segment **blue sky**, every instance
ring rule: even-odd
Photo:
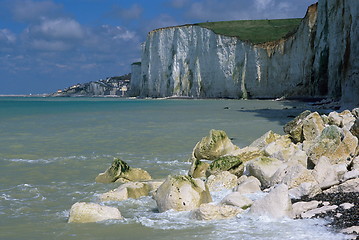
[[[130,72],[130,64],[140,60],[140,45],[144,42],[149,31],[161,27],[209,21],[240,20],[245,19],[262,19],[303,17],[308,6],[317,1],[313,0],[166,0],[136,0],[132,1],[116,0],[0,0],[0,94],[25,94],[50,93],[74,84],[93,81],[111,76],[123,75]]]

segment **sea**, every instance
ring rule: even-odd
[[[212,129],[224,130],[236,145],[244,147],[265,133],[270,130],[283,135],[283,125],[308,107],[307,103],[288,101],[254,100],[222,100],[86,98],[5,97],[0,97],[0,240],[21,239],[117,239],[121,240],[148,239],[195,239],[206,240],[243,239],[247,240],[264,239],[312,239],[334,240],[345,239],[345,236],[334,232],[328,227],[326,219],[295,220],[287,219],[273,219],[253,216],[246,212],[228,220],[201,221],[193,219],[190,212],[168,211],[160,214],[152,197],[144,197],[117,202],[99,202],[99,195],[119,186],[116,184],[95,183],[95,177],[109,167],[114,158],[120,158],[133,167],[137,167],[147,170],[154,179],[165,179],[168,175],[187,174],[190,164],[188,160],[196,143]],[[77,202],[91,202],[117,207],[123,216],[124,220],[112,220],[95,223],[67,223],[71,206]],[[229,191],[212,192],[213,200],[220,201]]]

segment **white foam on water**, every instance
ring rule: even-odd
[[[21,163],[36,164],[40,163],[43,164],[47,164],[52,162],[51,160],[41,159],[32,160],[30,159],[4,159],[11,162]]]
[[[255,240],[270,239],[274,240],[285,239],[305,240],[309,239],[322,240],[336,240],[347,239],[346,235],[331,232],[325,227],[326,221],[322,219],[300,219],[296,220],[288,219],[274,219],[267,217],[260,217],[251,215],[246,211],[234,218],[223,220],[200,221],[193,218],[191,211],[187,211],[179,212],[172,210],[160,213],[158,212],[155,201],[150,197],[142,197],[138,199],[130,199],[119,202],[106,202],[103,204],[117,207],[126,220],[115,222],[109,222],[112,224],[116,223],[125,224],[137,223],[143,226],[157,230],[188,230],[197,232],[203,239],[242,239]],[[212,193],[214,200],[218,202],[224,196],[231,192],[231,190],[225,190]],[[265,194],[256,193],[251,195],[254,200],[263,197]],[[201,231],[206,231],[205,235],[201,236]],[[212,229],[209,234],[208,229]]]

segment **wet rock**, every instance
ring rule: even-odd
[[[285,184],[281,184],[276,186],[266,196],[261,199],[255,201],[251,207],[249,212],[252,214],[262,216],[267,216],[273,218],[280,218],[287,217],[291,218],[294,217],[291,201],[288,194],[288,188]]]
[[[208,187],[210,191],[220,191],[226,189],[230,189],[234,188],[237,184],[237,177],[226,170],[215,175],[210,175],[207,180],[206,182]]]
[[[148,172],[139,168],[134,168],[130,167],[127,163],[118,158],[115,158],[111,165],[104,173],[100,173],[96,178],[95,181],[101,183],[107,183],[118,182],[122,183],[132,181],[140,181],[151,180],[151,177]]]
[[[202,204],[211,202],[212,200],[210,193],[207,186],[203,181],[199,179],[195,179],[188,176],[180,175],[176,176],[168,176],[164,183],[158,188],[154,197],[156,201],[158,208],[159,212],[163,212],[172,209],[178,211],[188,211],[197,208]]]
[[[73,205],[72,206],[70,210],[70,216],[68,222],[71,223],[83,223],[96,222],[113,219],[122,219],[121,213],[120,212],[117,208],[105,206],[93,203],[78,202]]]
[[[254,202],[250,199],[244,196],[239,192],[232,192],[223,199],[222,198],[221,204],[229,205],[238,207],[244,209],[246,209],[250,207],[253,203]]]
[[[233,206],[223,205],[203,204],[200,207],[192,212],[193,217],[199,220],[215,220],[232,218],[234,217],[243,211],[241,208],[238,208]]]
[[[233,144],[224,131],[218,130],[214,130],[212,129],[209,134],[210,135],[203,138],[202,139],[202,140],[197,143],[193,150],[192,155],[192,159],[196,159],[198,160],[202,159],[213,160],[217,159],[222,156],[230,153],[239,148]]]
[[[127,199],[130,198],[136,199],[141,197],[150,195],[150,193],[158,189],[158,187],[164,182],[162,181],[150,181],[146,182],[130,182],[123,184],[117,188],[101,195],[100,197],[101,201],[122,201]]]

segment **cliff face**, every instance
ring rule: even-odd
[[[194,25],[161,29],[150,32],[143,48],[141,68],[135,69],[134,76],[138,76],[137,82],[132,79],[133,87],[138,89],[136,95],[152,97],[185,96],[206,98],[279,97],[283,96],[292,97],[342,97],[343,101],[355,101],[359,103],[358,79],[358,63],[359,50],[357,45],[358,39],[358,17],[359,1],[353,0],[322,0],[317,4],[310,6],[306,15],[295,34],[283,40],[257,45],[242,41],[238,38],[218,35],[207,29]]]
[[[58,90],[56,93],[50,94],[50,96],[57,97],[61,97],[84,96],[127,96],[126,92],[130,84],[129,75],[125,75],[120,77],[110,77],[106,79],[97,81],[92,81],[87,83],[77,84],[62,90]]]

